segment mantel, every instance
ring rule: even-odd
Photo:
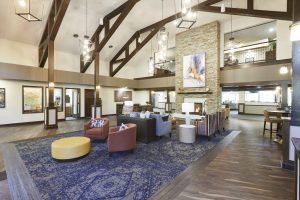
[[[209,91],[193,91],[189,92],[177,92],[177,94],[213,94],[213,92]]]

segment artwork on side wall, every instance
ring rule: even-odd
[[[5,99],[5,88],[0,88],[0,108],[5,108],[5,102],[6,104]]]
[[[205,53],[203,52],[201,53],[192,55],[188,55],[183,57],[183,87],[189,88],[190,87],[205,87],[206,82],[205,81],[206,66],[205,63]]]
[[[132,91],[116,90],[114,92],[114,101],[117,102],[132,101]]]
[[[59,87],[55,87],[54,90],[54,106],[57,107],[57,111],[59,112],[63,112],[63,88]],[[46,88],[46,93],[45,98],[46,96],[45,100],[46,104],[44,105],[48,107],[48,97],[49,91],[47,86]]]
[[[23,86],[23,94],[22,98],[23,102],[23,114],[38,113],[43,113],[43,87],[39,86]]]

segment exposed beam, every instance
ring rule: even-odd
[[[39,45],[39,67],[43,68],[48,57],[48,44],[50,40],[53,41],[55,40],[57,34],[69,4],[70,0],[54,0],[52,3],[46,25],[43,32]],[[50,21],[54,22],[49,25]]]
[[[166,24],[176,19],[181,17],[181,12],[180,12],[155,23],[137,31],[135,33],[124,45],[119,51],[112,59],[110,62],[110,76],[116,75],[132,58],[151,38],[149,38],[150,35],[154,36],[159,30],[162,27]],[[247,0],[248,7],[247,9],[233,8],[226,8],[226,11],[223,13],[221,13],[221,7],[210,6],[212,5],[222,1],[223,0],[208,0],[192,7],[193,10],[201,11],[205,12],[209,12],[224,14],[228,14],[245,16],[265,18],[285,20],[292,20],[291,3],[292,0],[288,0],[287,12],[272,11],[258,10],[254,10],[253,0]],[[128,55],[129,48],[133,41],[138,39],[139,35],[150,31],[150,33],[144,40],[141,44],[136,46],[136,47],[130,55]],[[125,58],[120,56],[125,53]],[[115,69],[115,64],[117,66]]]
[[[226,11],[221,14],[227,14],[243,16],[255,17],[272,19],[285,20],[292,20],[292,14],[288,12],[273,11],[261,10],[242,9],[240,8],[226,8]],[[220,7],[210,6],[204,6],[202,7],[198,7],[198,11],[208,12],[217,13],[222,13],[220,12],[221,8]]]
[[[95,55],[101,51],[106,44],[117,29],[132,9],[139,0],[129,0],[123,4],[110,13],[104,17],[104,24],[99,26],[94,34],[92,38],[93,39],[92,41],[94,42],[95,35],[99,35],[102,31],[103,30],[105,30],[105,34],[104,38],[99,42],[101,43],[95,43],[95,49],[94,49],[91,61],[89,62],[84,63],[84,65],[81,65],[81,70],[80,68],[81,73],[83,73],[89,68],[90,64],[94,61],[95,57]],[[118,16],[112,26],[110,26],[110,21],[117,16]]]

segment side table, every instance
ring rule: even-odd
[[[195,131],[195,127],[194,125],[190,125],[182,124],[183,125],[179,125],[179,141],[185,143],[194,143],[196,139]]]

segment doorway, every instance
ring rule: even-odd
[[[85,89],[85,117],[90,118],[92,118],[92,107],[94,104],[94,90],[92,89]]]
[[[66,88],[65,91],[65,116],[66,120],[74,120],[80,118],[80,89],[76,88]]]

